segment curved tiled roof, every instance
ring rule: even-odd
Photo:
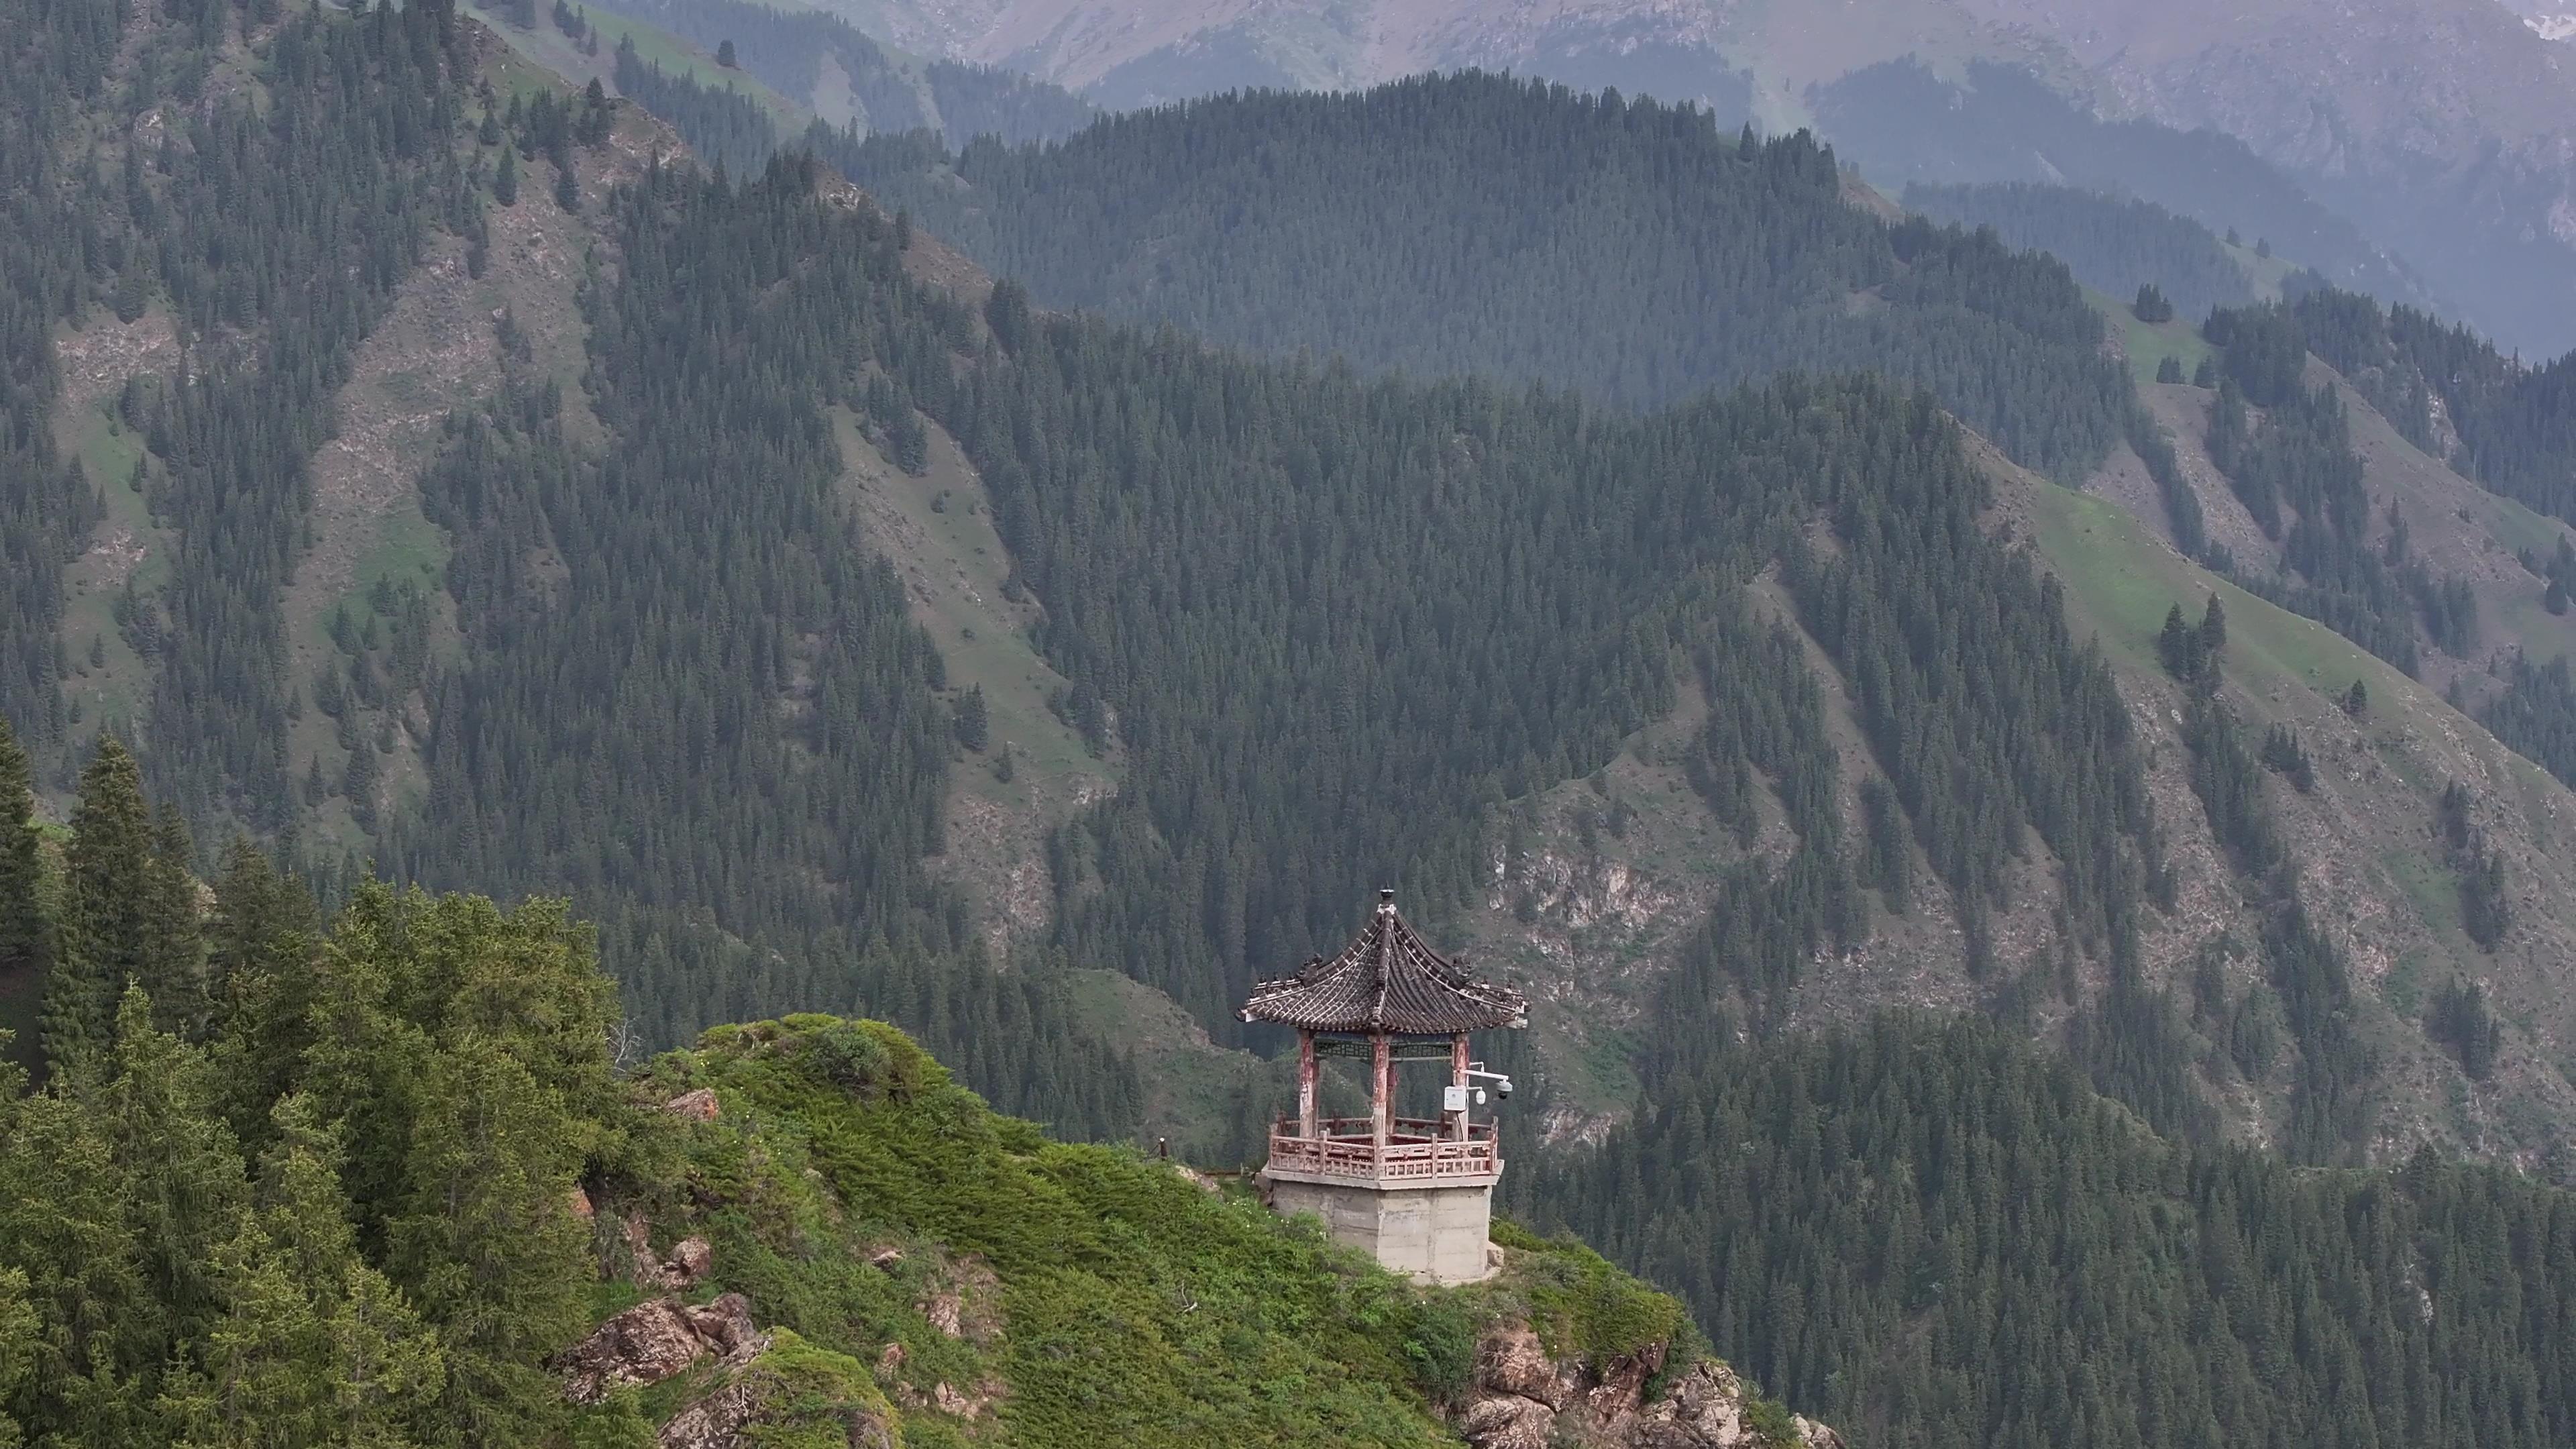
[[[1520,993],[1502,985],[1469,980],[1462,969],[1429,948],[1396,911],[1392,891],[1384,891],[1368,925],[1338,956],[1312,958],[1298,974],[1259,982],[1238,1015],[1245,1022],[1269,1022],[1311,1031],[1413,1034],[1441,1034],[1526,1025],[1526,1001]]]

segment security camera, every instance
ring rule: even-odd
[[[1497,1097],[1506,1099],[1512,1094],[1513,1086],[1509,1078],[1505,1077],[1496,1081],[1493,1089]]]

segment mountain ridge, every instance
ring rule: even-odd
[[[2576,345],[2576,296],[2564,283],[2576,235],[2566,142],[2576,75],[2520,18],[2491,0],[2379,0],[2362,8],[2047,6],[2015,0],[1873,0],[1866,16],[1822,26],[1798,9],[1739,3],[1533,0],[1507,7],[1253,5],[1174,0],[1143,10],[1072,0],[1034,0],[937,9],[886,0],[846,0],[853,21],[914,48],[1010,66],[1135,107],[1236,87],[1354,88],[1418,71],[1482,65],[1710,104],[1783,132],[1812,121],[1809,91],[1873,66],[1915,57],[1952,77],[1969,60],[2025,70],[2106,120],[2145,118],[2182,133],[2207,125],[2233,135],[2370,231],[2376,246],[2414,262],[2471,322],[2526,349],[2555,353]]]

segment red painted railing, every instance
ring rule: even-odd
[[[1387,1144],[1379,1148],[1372,1139],[1373,1122],[1367,1118],[1339,1118],[1320,1121],[1318,1137],[1301,1137],[1297,1120],[1285,1117],[1276,1123],[1270,1141],[1270,1165],[1276,1169],[1366,1179],[1426,1179],[1490,1175],[1498,1170],[1499,1157],[1492,1123],[1470,1124],[1465,1140],[1443,1136],[1448,1124],[1438,1120],[1395,1119]]]

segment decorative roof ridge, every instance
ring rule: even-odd
[[[1393,890],[1381,890],[1377,908],[1359,934],[1334,957],[1311,956],[1298,973],[1258,981],[1237,1016],[1246,1022],[1265,1021],[1313,1031],[1436,1035],[1526,1025],[1527,999],[1506,985],[1472,979],[1461,961],[1451,962],[1421,938],[1395,909]]]

